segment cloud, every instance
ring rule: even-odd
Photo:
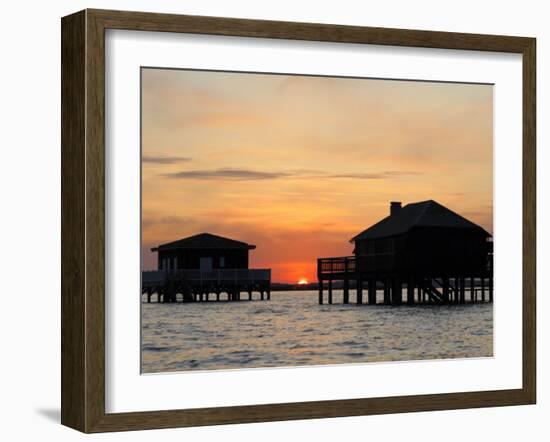
[[[373,173],[346,173],[336,174],[326,173],[314,170],[297,170],[286,172],[279,172],[261,171],[246,169],[221,168],[212,170],[193,170],[162,174],[161,176],[168,178],[183,179],[194,179],[198,180],[205,179],[210,180],[215,179],[240,181],[255,180],[266,180],[284,178],[344,179],[362,179],[360,180],[388,179],[418,175],[422,173],[411,171],[385,171]]]
[[[377,173],[358,173],[340,174],[336,174],[328,175],[327,178],[332,178],[355,179],[364,179],[368,180],[377,179],[387,179],[410,176],[421,175],[421,172],[409,171],[385,171]]]
[[[222,169],[208,170],[197,170],[183,171],[165,174],[161,175],[165,177],[180,179],[208,179],[239,180],[243,181],[250,180],[262,180],[273,179],[290,176],[288,173],[276,172],[268,172],[242,169],[220,168]]]
[[[157,156],[149,155],[145,155],[141,158],[143,163],[154,164],[165,165],[182,163],[183,162],[188,162],[192,159],[188,157],[170,156],[163,156],[161,155]]]
[[[169,225],[171,226],[176,225],[192,225],[198,223],[195,219],[190,217],[174,216],[156,216],[152,214],[142,215],[142,223],[141,221],[142,228],[146,229],[152,226]]]

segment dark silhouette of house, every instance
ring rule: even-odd
[[[207,233],[203,233],[160,245],[150,250],[158,253],[158,271],[142,271],[142,294],[147,294],[147,299],[150,303],[152,295],[156,293],[158,302],[177,302],[180,294],[182,301],[209,301],[211,293],[215,295],[216,302],[222,300],[221,295],[225,293],[225,299],[229,301],[239,301],[243,291],[248,293],[248,299],[252,301],[254,290],[260,294],[260,299],[270,299],[271,283],[271,269],[249,269],[249,251],[255,249],[255,245]]]
[[[158,252],[158,270],[183,269],[198,269],[206,271],[216,269],[247,269],[249,264],[249,250],[254,250],[256,246],[239,241],[207,233],[203,233],[160,245],[151,249],[154,252]]]
[[[356,281],[358,303],[362,303],[363,282],[367,281],[369,293],[369,303],[376,303],[376,289],[381,284],[384,291],[384,303],[401,304],[403,283],[407,288],[406,298],[408,303],[415,303],[415,294],[419,301],[426,300],[439,303],[465,302],[466,287],[470,292],[470,299],[474,301],[479,291],[484,301],[486,285],[492,301],[492,237],[486,230],[433,200],[429,200],[401,206],[401,202],[391,202],[389,215],[351,239],[355,246],[352,257],[322,258],[318,260],[318,277],[320,284],[320,301],[322,303],[323,281],[328,281],[330,304],[333,280],[344,280],[344,303],[349,302],[349,280]]]
[[[361,269],[366,269],[370,272],[395,272],[408,275],[422,274],[445,275],[453,276],[460,274],[481,274],[486,268],[491,235],[481,227],[477,225],[433,200],[412,203],[402,207],[400,202],[391,202],[390,215],[362,232],[351,239],[355,246],[354,254]]]

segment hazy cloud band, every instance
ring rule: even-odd
[[[170,156],[159,156],[145,155],[141,158],[143,163],[154,164],[165,165],[182,163],[183,162],[188,162],[192,159],[188,157]]]
[[[360,173],[338,174],[321,173],[318,171],[300,171],[280,172],[260,171],[248,169],[240,169],[220,168],[222,169],[204,170],[191,170],[162,174],[161,176],[168,178],[181,179],[193,179],[197,180],[206,179],[210,180],[214,179],[227,180],[266,180],[284,178],[306,178],[329,179],[360,179],[364,180],[383,179],[389,179],[409,176],[420,175],[420,172],[408,171],[384,171],[372,173]]]

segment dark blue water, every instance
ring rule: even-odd
[[[142,303],[142,373],[156,372],[315,365],[475,357],[491,357],[493,352],[493,304],[474,304],[443,306],[373,306],[348,304],[318,305],[317,293],[312,291],[305,292],[273,292],[270,301],[257,301],[162,304]],[[341,302],[341,292],[335,291],[335,302]]]

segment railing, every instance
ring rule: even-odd
[[[165,283],[167,279],[174,280],[200,281],[235,282],[244,282],[267,281],[271,281],[271,269],[219,269],[206,271],[202,270],[186,270],[174,270],[142,271],[142,284],[161,284]]]
[[[319,258],[318,261],[318,274],[342,274],[355,273],[356,267],[356,260],[355,256],[349,256],[345,257]]]

